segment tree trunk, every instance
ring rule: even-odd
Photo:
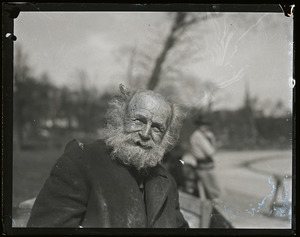
[[[190,24],[190,23],[186,24],[184,23],[187,13],[183,13],[179,12],[174,20],[172,28],[166,40],[163,48],[156,60],[154,68],[148,82],[147,89],[152,90],[156,87],[159,81],[161,76],[162,66],[164,62],[166,59],[168,53],[173,47],[176,43],[176,41],[180,38],[176,34],[178,31],[183,30],[186,26]]]

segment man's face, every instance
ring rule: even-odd
[[[111,125],[106,136],[106,144],[113,148],[111,155],[112,159],[117,159],[127,165],[133,166],[138,170],[148,170],[148,168],[154,167],[161,161],[166,150],[166,144],[162,143],[168,129],[172,114],[171,106],[161,97],[151,91],[146,91],[142,92],[138,92],[133,96],[126,109],[125,116],[122,105],[117,101],[112,102],[113,107],[108,111],[110,121],[108,121]],[[123,111],[119,111],[121,107]]]
[[[147,92],[139,92],[135,94],[128,105],[126,118],[124,127],[125,133],[134,135],[133,145],[138,146],[146,150],[153,148],[154,144],[160,145],[165,134],[168,128],[169,120],[171,116],[171,108],[169,104],[157,95]]]

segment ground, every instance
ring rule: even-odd
[[[267,151],[256,151],[240,152],[234,151],[220,152],[215,156],[216,166],[216,173],[220,183],[223,188],[223,193],[220,206],[224,207],[224,213],[236,228],[291,228],[291,212],[292,190],[292,151]],[[280,181],[280,186],[277,185]]]

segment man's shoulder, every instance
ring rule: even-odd
[[[70,141],[69,141],[66,146],[64,150],[64,156],[66,156],[70,158],[89,159],[89,157],[100,157],[104,155],[108,155],[110,151],[105,142],[101,139],[88,143],[84,143],[78,140],[79,139],[74,139]]]
[[[88,151],[101,152],[108,151],[109,149],[103,139],[99,139],[89,143],[83,144],[83,149],[84,151]]]
[[[80,141],[77,139],[72,139],[72,140],[68,142],[65,148],[64,152],[73,152],[71,151],[82,152],[88,150],[106,150],[108,149],[103,139],[99,139],[95,141],[88,143],[84,143]]]
[[[72,139],[74,140],[69,141],[66,146],[64,152],[57,162],[56,165],[67,167],[67,166],[74,167],[78,167],[81,171],[85,172],[94,173],[98,173],[102,170],[106,170],[107,173],[110,168],[113,169],[114,163],[110,157],[110,149],[103,140],[98,140],[88,143],[84,143],[76,139]]]

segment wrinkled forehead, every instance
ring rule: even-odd
[[[142,92],[137,92],[132,98],[128,105],[129,112],[140,111],[148,111],[158,116],[164,116],[168,119],[171,115],[171,111],[172,112],[170,104],[161,96],[151,91],[146,91]]]

